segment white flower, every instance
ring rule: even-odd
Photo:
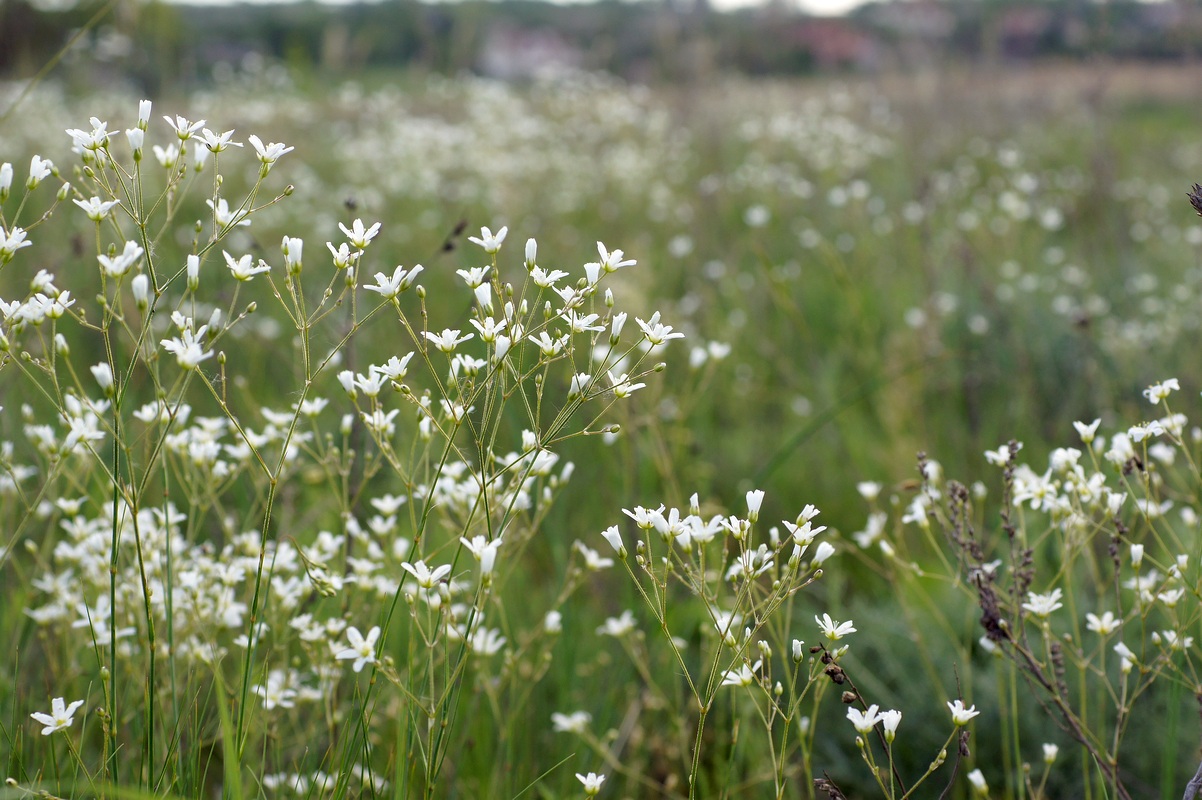
[[[1057,744],[1047,743],[1042,744],[1044,762],[1050,765],[1056,760],[1058,753],[1058,748]]]
[[[887,743],[892,743],[895,737],[897,729],[902,717],[902,712],[898,710],[890,710],[881,713],[880,717],[882,722]]]
[[[1091,444],[1096,437],[1096,433],[1101,421],[1099,417],[1091,423],[1087,424],[1074,420],[1073,425],[1084,444]]]
[[[210,152],[223,152],[230,146],[243,147],[241,143],[232,141],[234,129],[218,134],[205,128],[202,131],[202,136],[205,145]]]
[[[577,779],[582,782],[586,796],[591,797],[598,794],[606,778],[606,775],[598,775],[590,771],[587,775],[576,774]]]
[[[623,267],[637,264],[636,260],[623,260],[623,251],[619,249],[609,252],[602,243],[598,241],[597,247],[600,258],[600,265],[603,271],[608,274],[614,272]]]
[[[581,734],[587,732],[587,726],[592,718],[590,713],[582,710],[566,714],[555,712],[551,716],[554,731]]]
[[[0,165],[0,201],[6,199],[9,195],[11,188],[14,173],[11,162],[5,162]]]
[[[978,716],[980,712],[975,709],[975,705],[965,708],[962,701],[959,698],[954,701],[946,703],[956,726],[965,726],[973,717]]]
[[[245,227],[251,224],[246,214],[237,209],[231,211],[228,202],[225,198],[219,198],[215,206],[213,199],[207,199],[206,204],[213,210],[216,223],[221,230],[225,230],[231,227]]]
[[[838,640],[849,634],[857,632],[851,620],[841,623],[833,620],[828,614],[824,613],[821,618],[815,616],[815,620],[826,638],[833,642]]]
[[[865,734],[869,733],[881,719],[881,715],[878,712],[878,705],[872,703],[865,712],[855,708],[848,708],[847,713],[847,719],[852,722],[853,726],[858,733]]]
[[[294,148],[283,144],[274,142],[264,145],[257,135],[252,134],[248,136],[248,140],[255,149],[261,162],[267,169],[276,162],[280,156],[292,151]]]
[[[461,337],[459,329],[445,329],[439,334],[435,334],[428,331],[423,331],[424,336],[431,342],[441,351],[448,354],[453,352],[458,345],[473,338],[473,334],[468,334]]]
[[[131,241],[127,241],[122,252],[112,257],[102,254],[97,257],[104,274],[109,277],[119,277],[124,275],[134,266],[144,253],[143,248]]]
[[[1136,569],[1139,569],[1143,559],[1145,550],[1145,546],[1142,544],[1132,544],[1130,553],[1132,566]]]
[[[598,627],[596,632],[600,635],[606,635],[616,637],[621,637],[634,630],[636,623],[634,616],[630,610],[624,610],[620,617],[608,617],[602,626]]]
[[[270,271],[270,267],[261,258],[257,265],[252,265],[253,256],[248,254],[236,259],[223,249],[223,255],[234,278],[240,281],[250,281],[256,275]]]
[[[1087,625],[1087,629],[1103,636],[1108,635],[1118,629],[1119,625],[1119,621],[1112,612],[1106,611],[1100,618],[1096,615],[1092,613],[1086,613]]]
[[[377,235],[382,223],[376,222],[370,228],[366,228],[361,219],[355,219],[350,229],[341,223],[338,223],[341,230],[347,237],[350,243],[361,250],[366,248],[368,243]]]
[[[418,274],[425,268],[419,264],[414,266],[410,271],[398,265],[390,277],[381,272],[375,273],[376,284],[362,287],[366,290],[378,293],[385,299],[392,299],[410,287]]]
[[[646,341],[652,345],[660,345],[671,339],[684,338],[684,334],[679,332],[673,332],[672,326],[660,324],[660,314],[657,310],[647,322],[636,317],[636,322],[642,330]]]
[[[350,626],[346,632],[351,647],[342,650],[334,656],[340,660],[355,659],[352,669],[356,673],[360,672],[365,664],[374,664],[378,662],[375,653],[376,642],[379,638],[381,630],[379,626],[375,626],[370,630],[365,639],[356,627]]]
[[[103,201],[98,197],[94,196],[87,201],[76,199],[72,202],[82,209],[91,221],[101,222],[104,218],[113,207],[119,204],[118,200]]]
[[[106,362],[101,362],[91,367],[90,370],[101,389],[106,393],[112,390],[114,385],[114,377],[110,365]]]
[[[70,727],[73,722],[73,715],[83,703],[83,700],[73,701],[68,707],[64,702],[64,698],[59,697],[52,699],[52,709],[50,714],[35,712],[30,715],[33,719],[44,726],[42,734],[47,736]]]
[[[812,564],[813,567],[818,567],[835,552],[835,548],[830,542],[824,541],[819,544],[814,553]]]
[[[1178,379],[1172,378],[1159,383],[1153,384],[1142,392],[1151,404],[1156,405],[1166,399],[1170,395],[1172,391],[1179,391],[1180,387]]]
[[[451,573],[451,565],[442,565],[431,570],[422,559],[414,564],[402,563],[402,568],[411,574],[423,589],[432,589],[445,577]]]
[[[498,537],[490,541],[483,536],[478,535],[469,540],[460,536],[460,542],[480,561],[482,574],[486,575],[491,574],[494,568],[497,550],[502,545],[502,537]]]
[[[177,115],[174,120],[169,116],[162,117],[176,133],[178,137],[181,141],[189,139],[193,134],[201,129],[205,124],[206,120],[201,120],[197,122],[193,123],[181,116]]]
[[[205,351],[202,344],[204,335],[208,328],[207,324],[194,332],[189,329],[181,330],[181,337],[160,340],[160,344],[168,351],[176,355],[179,365],[185,369],[194,369],[202,362],[213,355],[212,351]]]
[[[882,483],[869,481],[858,482],[856,487],[858,492],[866,501],[871,502],[875,500],[879,495],[883,487]]]
[[[602,534],[613,548],[622,558],[626,558],[627,552],[624,544],[622,540],[618,526],[614,525],[601,532]]]
[[[285,267],[292,272],[299,272],[302,266],[303,250],[303,239],[285,236],[282,240],[281,246],[281,250],[285,258]]]
[[[983,796],[988,794],[988,785],[980,769],[973,769],[967,776],[976,793]]]
[[[751,665],[744,663],[723,673],[722,686],[732,686],[747,687],[751,685],[755,682],[755,676],[762,667],[762,661],[758,661]]]
[[[91,117],[89,121],[92,126],[91,132],[78,129],[69,129],[65,132],[72,137],[73,146],[81,150],[95,151],[104,148],[107,144],[108,139],[107,124],[95,117]]]
[[[1041,618],[1046,618],[1054,611],[1061,608],[1063,604],[1059,602],[1062,596],[1062,590],[1058,588],[1047,594],[1028,593],[1028,602],[1022,604],[1022,608]]]
[[[507,234],[507,226],[504,226],[494,235],[489,227],[481,227],[481,237],[468,237],[471,242],[476,244],[483,248],[486,253],[493,254],[498,252]]]
[[[758,520],[759,513],[765,493],[763,490],[751,490],[746,493],[746,501],[748,508],[748,519],[753,523]]]

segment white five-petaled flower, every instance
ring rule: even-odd
[[[1103,636],[1108,635],[1118,629],[1120,621],[1116,618],[1112,612],[1107,611],[1100,617],[1092,613],[1086,613],[1087,625],[1087,629]]]
[[[177,116],[173,119],[169,116],[163,116],[164,119],[176,133],[178,137],[181,141],[189,139],[193,134],[202,129],[206,122],[205,120],[200,120],[194,123],[181,116]]]
[[[871,704],[865,712],[855,708],[848,708],[847,713],[847,719],[852,722],[853,726],[858,733],[865,734],[869,733],[882,718],[882,714],[878,713],[879,707],[877,704]]]
[[[423,560],[419,560],[416,564],[402,563],[402,568],[411,574],[423,589],[432,589],[445,577],[451,573],[451,565],[441,565],[431,570]]]
[[[846,635],[856,632],[856,628],[853,625],[853,621],[841,622],[832,620],[829,614],[824,613],[821,618],[815,615],[815,619],[825,637],[831,641],[836,641],[842,638]]]
[[[205,145],[209,151],[217,153],[225,151],[230,146],[243,147],[242,143],[232,141],[234,130],[226,131],[218,134],[204,127],[201,133]]]
[[[73,716],[84,701],[80,700],[74,701],[68,706],[64,703],[64,698],[58,697],[52,699],[52,709],[50,714],[35,712],[30,715],[34,720],[43,725],[42,734],[47,736],[70,727],[73,721]]]
[[[196,368],[200,363],[213,355],[212,351],[206,351],[203,347],[204,336],[209,326],[205,325],[194,332],[189,329],[182,330],[180,337],[160,340],[160,344],[168,351],[176,355],[179,365],[183,368],[188,370]]]
[[[347,637],[351,646],[338,652],[335,657],[340,660],[355,659],[352,669],[357,673],[361,671],[364,665],[377,663],[375,649],[381,630],[379,626],[372,627],[365,638],[355,626],[347,627]]]
[[[9,261],[18,249],[31,246],[32,242],[27,240],[27,235],[25,230],[19,227],[14,227],[6,233],[4,228],[0,225],[0,262]]]
[[[480,237],[468,237],[471,242],[476,244],[483,248],[486,253],[493,254],[497,253],[501,247],[508,231],[507,226],[504,226],[494,235],[489,227],[482,227]]]
[[[37,187],[42,181],[53,173],[54,166],[53,162],[48,159],[43,159],[38,155],[34,155],[31,160],[30,168],[27,183],[27,188],[31,190]]]
[[[947,704],[955,725],[960,727],[965,725],[974,717],[981,713],[975,709],[975,705],[965,708],[961,699],[956,699],[955,701],[949,702]]]
[[[602,270],[606,273],[612,273],[625,266],[635,265],[637,263],[634,259],[623,260],[623,251],[619,249],[609,252],[602,243],[598,241],[597,246],[598,252],[600,256],[600,263]]]
[[[295,149],[282,143],[272,142],[265,145],[257,135],[252,134],[246,138],[255,149],[260,160],[265,167],[269,167],[275,163],[279,157]]]
[[[423,271],[424,267],[419,264],[407,271],[403,266],[398,265],[390,277],[384,273],[380,272],[375,273],[376,284],[362,287],[366,290],[380,294],[383,299],[393,299],[410,287],[417,275]]]
[[[234,278],[240,281],[250,281],[256,275],[270,271],[270,267],[261,258],[257,265],[252,264],[253,258],[251,254],[244,255],[237,259],[223,249],[223,255]]]
[[[339,227],[347,237],[350,243],[361,250],[366,248],[368,244],[376,235],[381,227],[381,223],[377,222],[370,226],[370,228],[364,226],[363,220],[356,218],[349,229],[340,222]]]
[[[1078,421],[1073,422],[1074,427],[1084,444],[1091,444],[1096,437],[1096,433],[1102,419],[1098,418],[1088,424]]]
[[[1058,588],[1047,594],[1028,593],[1028,602],[1024,603],[1022,608],[1041,618],[1046,618],[1054,611],[1062,607],[1062,603],[1059,602],[1062,596],[1062,590]]]
[[[93,116],[89,121],[93,128],[90,132],[77,129],[69,129],[65,132],[72,137],[74,146],[82,150],[96,151],[106,147],[109,136],[107,129],[107,122],[103,122]]]
[[[586,796],[592,797],[598,794],[606,778],[605,774],[599,775],[590,771],[586,776],[577,772],[576,777],[582,782]]]
[[[435,334],[428,331],[423,331],[424,336],[431,342],[441,351],[448,354],[453,352],[458,345],[473,338],[473,334],[467,334],[461,337],[459,329],[445,329],[439,334]]]
[[[87,200],[74,199],[73,202],[84,211],[90,220],[97,222],[101,222],[111,209],[119,203],[117,200],[103,201],[98,197],[93,197]]]
[[[646,340],[652,345],[660,345],[671,339],[684,338],[684,334],[680,332],[673,332],[672,326],[660,324],[660,314],[657,310],[652,315],[649,320],[645,321],[636,317],[636,322],[643,332]]]

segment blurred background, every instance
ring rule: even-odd
[[[876,74],[953,64],[1014,66],[1053,59],[1079,61],[1102,56],[1160,62],[1191,62],[1202,46],[1202,5],[1192,0],[1153,2],[1067,0],[982,0],[970,2],[915,0],[857,3],[853,0],[667,0],[652,2],[555,3],[514,0],[499,2],[265,2],[261,3],[62,0],[4,0],[0,5],[0,78],[31,77],[71,43],[58,74],[86,82],[131,81],[144,92],[162,92],[198,81],[249,58],[265,59],[299,73],[317,71],[337,77],[375,69],[407,68],[454,74],[465,71],[505,79],[524,79],[565,70],[602,70],[631,81],[684,82],[704,80],[716,73],[758,76],[791,76],[830,72]]]

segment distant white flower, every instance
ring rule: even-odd
[[[1058,748],[1057,744],[1045,743],[1042,745],[1044,762],[1050,765],[1056,760],[1058,753]]]
[[[869,502],[874,501],[879,495],[883,487],[881,483],[877,482],[865,481],[857,483],[857,490],[862,497]]]
[[[591,713],[581,710],[566,714],[556,712],[551,714],[551,718],[554,731],[581,734],[586,733],[588,724],[592,719]]]
[[[1100,617],[1092,613],[1086,613],[1087,629],[1103,636],[1108,635],[1118,629],[1120,621],[1116,618],[1112,612],[1107,611]]]
[[[976,793],[983,796],[987,796],[989,789],[988,785],[980,769],[973,769],[967,776]]]
[[[206,199],[206,205],[213,210],[216,223],[221,230],[225,230],[231,227],[242,227],[249,226],[251,222],[245,213],[241,213],[238,209],[231,210],[226,198],[218,198],[216,205],[212,199]]]
[[[954,701],[946,703],[952,716],[954,724],[958,726],[964,726],[973,718],[981,713],[975,709],[975,705],[965,708],[962,701],[959,698]]]
[[[381,630],[379,626],[372,627],[365,638],[356,627],[350,626],[346,632],[351,647],[342,650],[335,655],[336,659],[343,660],[355,659],[352,669],[357,673],[361,671],[364,665],[377,663],[375,652],[376,643],[379,638]]]
[[[636,627],[636,621],[631,610],[624,610],[620,617],[613,617],[607,618],[604,624],[596,629],[598,634],[612,636],[616,638],[623,636],[631,632]]]
[[[1041,618],[1046,618],[1054,611],[1061,608],[1063,604],[1059,602],[1063,594],[1061,589],[1057,588],[1046,594],[1028,593],[1028,602],[1022,604],[1022,608]]]
[[[489,541],[483,536],[478,535],[469,540],[460,536],[460,542],[480,561],[482,574],[487,575],[492,573],[495,563],[497,551],[503,542],[501,536]]]
[[[35,712],[30,715],[34,720],[43,725],[42,734],[46,736],[69,727],[73,722],[73,715],[83,704],[83,700],[73,701],[68,707],[64,702],[64,698],[59,697],[52,699],[52,709],[50,714]]]

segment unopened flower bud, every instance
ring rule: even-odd
[[[533,238],[529,238],[526,243],[525,248],[525,265],[528,270],[532,270],[536,266],[537,250],[537,241]]]
[[[187,286],[189,290],[195,292],[199,286],[199,273],[200,259],[198,254],[188,254],[186,261],[186,266]]]
[[[791,644],[792,656],[794,663],[800,663],[804,657],[804,652],[803,648],[804,642],[799,639],[793,639]]]
[[[139,107],[137,127],[142,131],[146,131],[148,127],[148,123],[152,109],[152,101],[144,99],[139,102]]]
[[[133,277],[130,284],[131,291],[136,305],[139,311],[145,311],[148,306],[149,280],[147,275],[140,273]]]

